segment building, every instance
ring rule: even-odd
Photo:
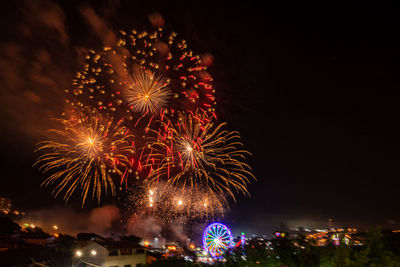
[[[12,203],[11,199],[3,197],[0,197],[0,212],[6,214],[8,214],[11,210]]]
[[[27,215],[23,212],[18,210],[12,210],[12,201],[10,198],[2,197],[0,195],[0,214],[10,215],[14,217],[16,216],[21,217],[19,216],[23,216]]]
[[[145,248],[138,244],[128,241],[90,240],[86,241],[80,242],[79,248],[75,251],[73,262],[73,266],[84,266],[119,267],[139,267],[146,264],[147,256]]]
[[[4,251],[0,251],[0,266],[9,267],[17,267],[15,266],[24,267],[35,267],[39,266],[43,267],[66,266],[71,266],[71,257],[68,253],[59,251],[53,248],[46,247],[40,246],[24,246],[26,247],[21,247]]]

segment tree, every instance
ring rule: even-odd
[[[385,243],[385,242],[381,227],[371,228],[367,231],[366,235],[366,239],[363,248],[359,253],[355,253],[355,260],[357,264],[361,264],[364,266],[400,266],[400,260],[399,256],[395,255]]]
[[[271,241],[272,246],[273,250],[271,254],[272,257],[276,257],[283,264],[290,266],[299,266],[299,261],[298,256],[296,253],[296,248],[293,241],[291,240],[289,235],[288,234],[284,236],[286,237],[278,237],[272,240]]]
[[[5,216],[0,216],[0,234],[14,234],[18,233],[21,229],[21,227],[15,222],[10,218]]]
[[[296,248],[295,252],[298,257],[300,267],[301,266],[320,266],[320,254],[318,248],[317,246],[316,248],[316,242],[314,239],[308,240],[306,239],[306,235],[304,234],[299,234],[293,241],[297,248]]]

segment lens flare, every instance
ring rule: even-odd
[[[102,191],[106,193],[109,189],[114,196],[115,192],[115,186],[112,177],[119,177],[123,181],[128,172],[131,172],[131,162],[129,157],[132,157],[135,151],[131,141],[133,137],[126,128],[114,123],[113,119],[99,114],[95,112],[88,115],[84,112],[79,112],[70,119],[58,119],[62,127],[50,131],[55,134],[54,140],[44,141],[38,144],[36,151],[45,152],[35,163],[43,173],[48,173],[50,176],[46,178],[42,185],[46,186],[57,183],[53,192],[56,197],[63,191],[65,191],[64,199],[66,203],[77,189],[82,190],[81,194],[83,207],[90,190],[92,191],[92,198],[96,197],[100,202]]]

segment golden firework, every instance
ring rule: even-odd
[[[129,171],[131,173],[131,162],[129,157],[134,154],[134,149],[130,142],[132,137],[126,128],[115,122],[110,117],[101,115],[96,112],[90,112],[89,116],[85,112],[81,112],[70,119],[58,119],[63,128],[49,130],[56,135],[54,140],[44,141],[38,144],[36,151],[46,151],[43,155],[39,157],[35,164],[40,166],[40,170],[51,175],[45,179],[42,185],[46,186],[57,183],[53,191],[56,197],[63,191],[65,191],[64,200],[68,201],[72,194],[78,189],[82,190],[81,194],[83,207],[90,189],[92,191],[92,199],[95,195],[99,202],[103,189],[106,194],[109,189],[114,196],[115,194],[115,187],[112,176],[121,177],[121,183]]]
[[[240,134],[236,131],[229,131],[224,128],[227,123],[222,123],[218,124],[213,121],[213,118],[198,110],[196,113],[187,113],[179,112],[177,121],[173,121],[166,119],[161,122],[161,126],[159,130],[152,130],[153,135],[148,140],[149,158],[153,165],[153,169],[148,177],[153,181],[165,178],[168,184],[184,189],[191,188],[194,192],[198,191],[215,196],[224,196],[228,195],[235,200],[235,196],[234,192],[239,192],[248,195],[247,186],[249,182],[249,178],[255,178],[251,171],[250,166],[244,161],[250,153],[242,148],[243,146],[240,140]]]
[[[132,75],[132,81],[128,87],[126,88],[124,93],[127,101],[134,112],[141,113],[142,115],[147,114],[155,114],[167,105],[169,96],[170,98],[171,91],[168,87],[167,79],[160,75],[156,75],[150,71],[139,70]]]
[[[150,214],[166,221],[171,221],[179,218],[184,219],[207,218],[216,218],[224,215],[227,199],[222,195],[218,195],[213,192],[206,189],[196,187],[192,188],[183,188],[175,186],[162,182],[145,182],[138,187],[134,187],[130,188],[130,192],[128,204],[131,209],[132,207],[137,215]]]
[[[139,31],[133,30],[129,32],[121,31],[117,34],[117,42],[99,50],[89,50],[82,65],[72,81],[72,88],[65,91],[68,105],[72,108],[97,108],[99,112],[112,114],[116,119],[123,118],[130,120],[137,119],[137,115],[149,114],[156,115],[161,110],[168,112],[173,112],[177,110],[193,110],[200,108],[215,116],[215,108],[216,102],[212,76],[207,72],[211,56],[207,55],[200,56],[189,48],[189,44],[175,33],[161,27],[154,28],[150,31]]]

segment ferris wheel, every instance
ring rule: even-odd
[[[203,244],[204,250],[208,252],[212,257],[221,257],[228,249],[232,247],[233,242],[231,233],[228,227],[220,223],[211,223],[205,230],[203,234]]]

